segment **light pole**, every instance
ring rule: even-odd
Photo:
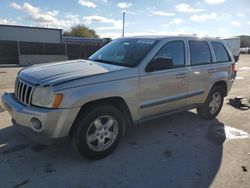
[[[123,22],[122,33],[122,37],[124,37],[124,33],[125,25],[125,11],[121,12],[123,13]]]

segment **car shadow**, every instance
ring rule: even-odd
[[[5,111],[6,111],[2,106],[0,103],[0,113],[4,112]]]
[[[54,186],[59,187],[209,187],[217,173],[221,163],[223,148],[223,144],[225,140],[224,124],[215,119],[209,121],[200,119],[195,113],[189,111],[149,121],[140,125],[128,127],[125,135],[116,151],[104,159],[97,161],[91,161],[81,157],[78,153],[74,152],[68,141],[62,144],[48,147],[33,142],[18,132],[15,127],[11,126],[0,130],[0,164],[3,168],[0,170],[1,184],[5,187],[16,186],[20,184],[32,187],[38,185],[42,187]]]

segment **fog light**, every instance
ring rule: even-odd
[[[33,130],[37,132],[43,131],[42,130],[42,125],[39,119],[35,118],[32,118],[31,120],[31,124],[30,125]]]

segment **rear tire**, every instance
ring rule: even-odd
[[[204,104],[201,105],[196,108],[197,110],[197,112],[202,118],[207,119],[213,119],[220,113],[224,100],[224,93],[223,88],[222,88],[218,86],[214,86],[210,91],[208,96]]]
[[[125,121],[120,110],[113,106],[108,104],[103,104],[92,108],[87,112],[79,114],[79,116],[76,120],[73,131],[71,135],[71,140],[74,148],[83,156],[93,160],[101,159],[105,157],[114,151],[118,144],[122,135],[124,126],[125,126]]]

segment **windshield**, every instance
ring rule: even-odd
[[[130,67],[135,67],[156,43],[156,40],[152,39],[118,39],[111,42],[99,50],[91,56],[90,56],[89,60],[105,63],[118,65]]]

